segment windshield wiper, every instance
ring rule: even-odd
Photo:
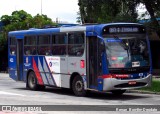
[[[127,53],[129,59],[129,46],[127,46],[125,42],[124,43],[123,39],[121,39],[117,36],[113,35],[113,38],[117,40],[118,40],[122,41],[119,43],[126,51],[127,49]]]
[[[129,48],[124,41],[117,36],[113,35],[113,38],[117,40],[120,40],[121,41],[120,45],[126,50],[130,49]]]

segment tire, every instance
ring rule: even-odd
[[[82,78],[78,75],[73,79],[72,84],[72,90],[76,96],[80,96],[81,97],[86,95],[86,91],[84,89],[84,84]]]
[[[31,71],[28,76],[27,81],[26,87],[30,89],[31,90],[44,90],[45,88],[45,86],[39,85],[37,83],[37,79],[35,73],[32,71]]]
[[[111,94],[117,95],[121,95],[127,90],[115,90],[111,91],[113,93]]]

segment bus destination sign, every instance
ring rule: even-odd
[[[113,25],[115,26],[111,25],[113,26],[106,26],[102,29],[102,33],[103,35],[112,34],[120,34],[127,33],[128,34],[129,33],[134,34],[141,33],[145,33],[146,32],[145,27],[144,27],[140,25],[131,25],[133,26],[129,25],[120,25],[122,26],[118,25]]]
[[[133,33],[134,32],[138,32],[140,30],[136,27],[113,27],[109,28],[109,33],[127,33],[125,32],[129,33],[127,32]]]

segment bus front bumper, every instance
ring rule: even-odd
[[[152,79],[152,75],[150,74],[148,74],[145,78],[137,79],[122,80],[114,78],[107,78],[103,79],[103,91],[118,90],[133,89],[138,88],[151,86]]]

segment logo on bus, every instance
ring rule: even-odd
[[[139,73],[139,76],[143,76],[143,73]]]
[[[59,66],[59,62],[49,62],[49,67],[55,66]]]
[[[14,59],[12,58],[10,58],[10,62],[14,62]]]
[[[50,62],[49,65],[49,67],[52,67],[52,62]]]

